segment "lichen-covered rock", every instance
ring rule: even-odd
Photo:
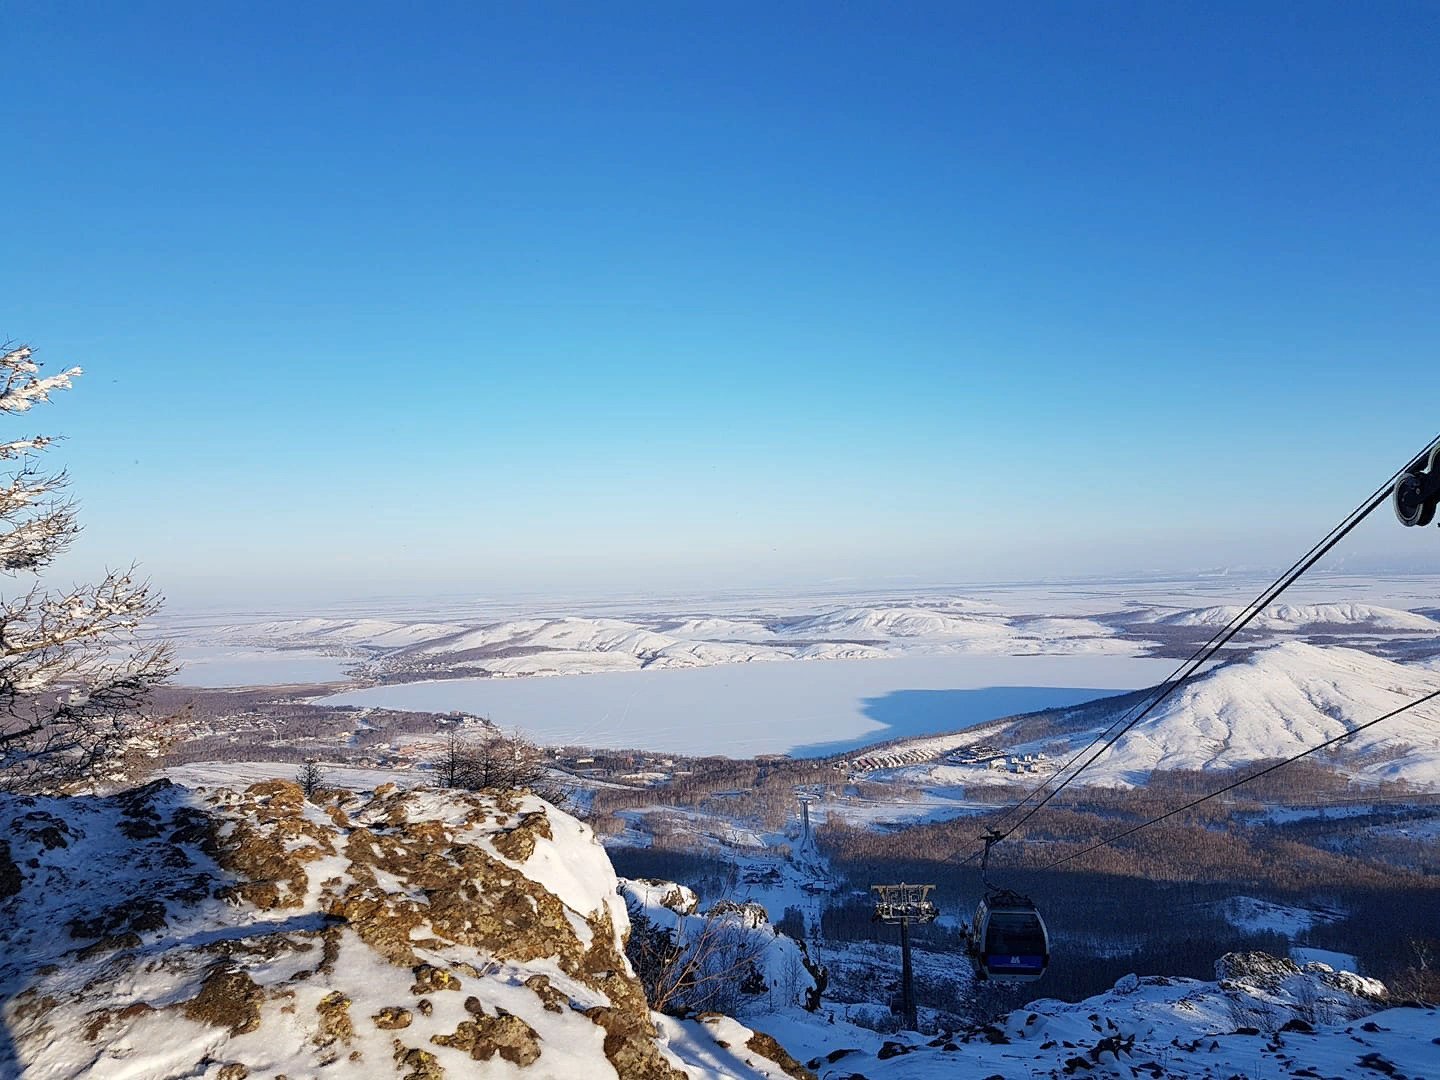
[[[249,1033],[259,1027],[261,1019],[260,1007],[264,1000],[264,994],[246,972],[222,964],[216,966],[205,978],[197,995],[181,1007],[186,1019],[227,1029],[234,1035]]]
[[[112,798],[0,799],[0,829],[9,844],[0,861],[0,924],[17,928],[0,959],[0,1075],[30,1071],[59,1080],[124,1071],[138,1075],[374,1077],[424,1079],[491,1074],[669,1080],[723,1075],[682,1058],[658,1028],[623,951],[629,920],[607,857],[586,826],[532,796],[513,792],[461,793],[383,786],[372,793],[324,792],[309,801],[287,781],[269,781],[241,791],[184,789],[162,781]]]
[[[493,1016],[487,1016],[478,1000],[472,997],[465,1004],[473,1019],[460,1022],[455,1032],[448,1035],[433,1035],[430,1041],[435,1044],[462,1050],[478,1061],[487,1061],[496,1055],[516,1065],[527,1066],[539,1058],[541,1053],[539,1037],[535,1030],[519,1018],[500,1010]]]
[[[413,1015],[409,1009],[397,1006],[386,1006],[372,1016],[372,1020],[376,1027],[385,1030],[397,1030],[409,1027],[413,1019]]]

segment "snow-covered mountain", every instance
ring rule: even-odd
[[[1425,665],[1396,663],[1353,648],[1290,643],[1271,646],[1209,669],[1175,692],[1086,769],[1077,783],[1139,785],[1156,769],[1229,769],[1294,755],[1440,689],[1440,671]],[[963,749],[982,744],[1009,755],[1041,755],[1046,763],[1032,783],[1127,714],[1145,695],[1126,695],[1080,706],[1002,720],[958,732],[906,740],[857,754],[855,761],[865,768],[910,767],[915,777],[946,785],[1009,779],[1007,771],[994,772],[987,761],[966,765]],[[1440,789],[1440,700],[1415,707],[1317,755],[1314,760],[1369,780],[1404,780],[1426,789]],[[926,764],[947,755],[957,755],[943,765]]]

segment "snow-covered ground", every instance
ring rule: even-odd
[[[846,1022],[840,1014],[828,1025],[796,1010],[756,1023],[824,1078],[862,1076],[875,1080],[939,1080],[960,1077],[993,1080],[1030,1080],[1076,1076],[1161,1080],[1281,1077],[1440,1076],[1440,1047],[1435,1041],[1440,1012],[1432,1008],[1384,1008],[1355,995],[1368,981],[1315,966],[1306,971],[1277,964],[1274,975],[1229,979],[1223,983],[1182,978],[1126,976],[1109,992],[1072,1004],[1040,999],[974,1031],[928,1038],[910,1033],[885,1036]]]
[[[1328,909],[1316,909],[1288,906],[1241,895],[1233,897],[1222,905],[1222,914],[1230,924],[1247,933],[1272,932],[1292,939],[1319,925],[1344,919],[1344,913]],[[1355,970],[1353,957],[1347,970]]]

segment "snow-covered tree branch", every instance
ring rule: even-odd
[[[90,787],[110,777],[145,727],[139,713],[151,689],[174,672],[169,647],[140,640],[141,625],[158,611],[162,599],[131,570],[109,572],[96,584],[49,592],[36,584],[20,595],[0,600],[0,790],[51,791]],[[10,472],[0,477],[0,571],[13,577],[39,572],[69,545],[79,530],[74,504],[61,495],[69,480],[64,472],[42,471],[36,459],[55,439],[38,435],[0,443],[0,460],[14,463]],[[44,378],[29,346],[5,347],[0,358],[0,413],[26,412],[57,389],[69,389],[80,368]]]

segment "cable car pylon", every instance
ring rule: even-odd
[[[900,1011],[902,1024],[907,1030],[918,1031],[918,1011],[914,990],[909,927],[911,923],[926,923],[934,920],[939,914],[938,909],[929,896],[936,886],[903,883],[871,885],[871,889],[876,894],[874,920],[899,926],[902,955],[902,970]]]

